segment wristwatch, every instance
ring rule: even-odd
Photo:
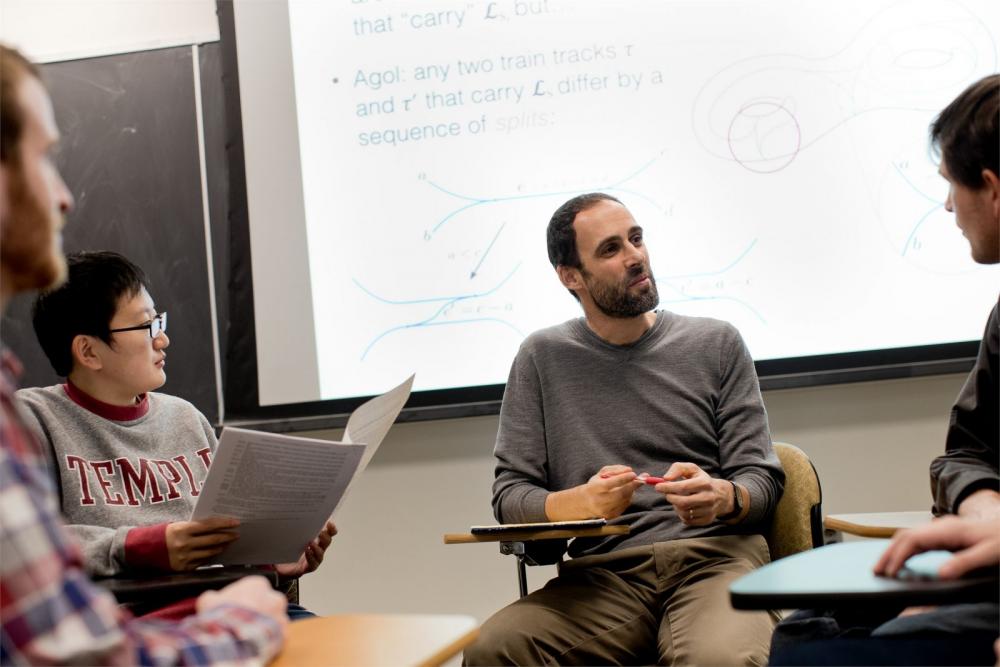
[[[729,513],[717,517],[717,520],[724,521],[730,520],[740,515],[743,509],[743,504],[742,495],[737,485],[729,479],[729,480],[733,490],[733,510]]]

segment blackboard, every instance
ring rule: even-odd
[[[167,384],[160,390],[189,400],[217,425],[221,420],[213,345],[209,269],[203,206],[194,64],[197,57],[202,95],[208,188],[217,284],[226,286],[226,177],[222,85],[218,44],[195,48],[182,47],[48,64],[42,67],[62,136],[56,161],[77,203],[63,234],[65,250],[114,250],[127,256],[147,271],[151,293],[159,309],[169,311],[171,344],[167,352]],[[30,322],[31,296],[23,295],[14,300],[3,319],[0,336],[26,366],[21,386],[42,386],[59,382],[35,339]],[[225,295],[219,300],[221,314],[228,311]]]

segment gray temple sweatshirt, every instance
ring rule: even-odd
[[[91,575],[104,576],[143,570],[170,570],[165,540],[166,523],[188,520],[201,490],[217,442],[207,419],[191,404],[181,398],[150,392],[134,407],[122,407],[105,404],[69,384],[19,390],[15,395],[35,422],[43,441],[49,444],[55,468],[62,510],[70,529],[83,546],[85,567]]]

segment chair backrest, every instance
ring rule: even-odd
[[[821,507],[822,495],[818,474],[805,452],[793,445],[775,442],[774,447],[785,473],[784,492],[777,506],[769,532],[766,536],[772,561],[822,545],[823,541],[822,511]]]

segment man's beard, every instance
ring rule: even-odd
[[[50,288],[59,284],[65,279],[66,265],[62,251],[52,247],[54,237],[58,237],[62,224],[52,218],[62,213],[51,213],[30,191],[19,164],[10,169],[7,185],[9,200],[8,218],[0,231],[0,257],[6,276],[12,281],[15,291]]]
[[[646,270],[645,265],[632,269],[620,284],[605,283],[594,279],[592,275],[585,270],[581,270],[585,283],[596,306],[606,316],[617,318],[633,318],[653,310],[659,303],[658,293],[654,276]],[[628,285],[636,278],[645,273],[649,276],[650,284],[647,290],[634,295],[629,293]]]

